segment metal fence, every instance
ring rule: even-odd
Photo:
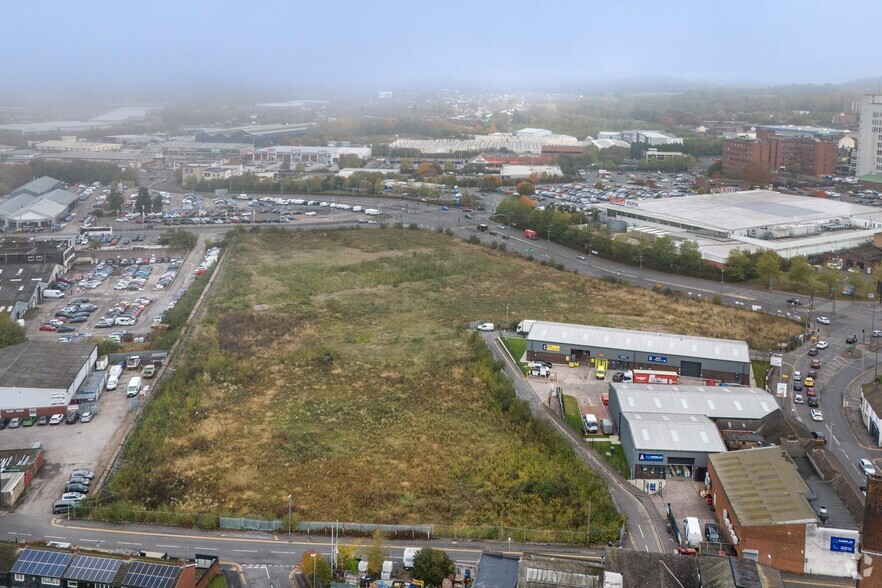
[[[283,521],[279,520],[267,520],[240,518],[235,518],[219,517],[219,525],[221,529],[244,530],[250,530],[270,532],[273,531],[279,531],[283,529]]]

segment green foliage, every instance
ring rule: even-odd
[[[139,188],[134,207],[136,212],[140,214],[151,213],[153,201],[150,196],[147,188],[143,186]]]
[[[757,387],[764,387],[766,382],[767,373],[771,370],[771,366],[770,361],[752,360],[751,365]]]
[[[119,352],[120,347],[120,343],[100,337],[91,337],[89,341],[97,345],[97,354],[99,357]]]
[[[422,580],[429,586],[440,587],[444,579],[452,575],[455,571],[455,565],[445,551],[428,547],[424,547],[414,556],[413,563],[413,575],[415,579]]]
[[[533,183],[527,181],[523,181],[518,183],[516,187],[516,191],[523,196],[529,196],[535,194],[535,187]]]
[[[199,239],[195,234],[183,229],[171,229],[163,232],[159,238],[159,243],[175,249],[189,250],[195,247]]]
[[[582,418],[581,411],[579,407],[578,401],[575,397],[568,395],[563,395],[565,414],[565,419],[567,423],[576,433],[580,434],[583,432],[582,425]]]
[[[70,184],[74,184],[79,182],[90,183],[98,181],[105,185],[121,181],[139,182],[139,176],[138,171],[132,168],[122,170],[114,164],[83,161],[73,161],[69,162],[48,160],[36,160],[29,163],[31,174],[35,177],[47,175]]]
[[[25,330],[16,322],[11,319],[6,312],[0,314],[0,348],[26,342]]]
[[[515,362],[520,362],[524,356],[526,351],[526,339],[519,337],[504,337],[502,340]]]
[[[764,250],[758,257],[755,264],[755,271],[758,277],[769,283],[770,288],[773,280],[778,277],[781,273],[782,258],[774,250]]]
[[[377,529],[373,534],[371,541],[365,551],[365,557],[368,562],[368,571],[370,575],[378,577],[382,570],[382,564],[389,557],[390,552],[386,543],[386,539],[381,530]]]
[[[313,577],[319,585],[326,586],[330,584],[333,576],[330,566],[321,553],[309,548],[303,554],[300,561],[301,572],[305,580],[312,585]]]
[[[728,257],[725,266],[725,275],[732,281],[743,281],[752,278],[755,274],[755,260],[750,254],[739,248],[734,248]]]
[[[124,201],[122,193],[114,187],[113,187],[105,202],[105,205],[110,212],[117,214],[123,209]]]

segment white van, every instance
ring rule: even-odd
[[[106,383],[106,389],[111,391],[116,389],[118,385],[118,375],[110,375]]]
[[[65,297],[65,293],[60,290],[45,289],[41,292],[44,299],[59,299]]]
[[[584,427],[586,434],[596,434],[598,431],[598,421],[596,415],[592,414],[585,414],[583,417]]]
[[[683,543],[690,547],[699,548],[702,540],[702,535],[699,520],[695,517],[687,517],[684,521],[684,526],[682,539]]]
[[[126,392],[127,397],[133,397],[137,396],[140,390],[141,386],[141,377],[135,376],[129,381]]]

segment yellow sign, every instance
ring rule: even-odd
[[[560,346],[558,345],[548,344],[545,346],[547,351],[560,351]]]

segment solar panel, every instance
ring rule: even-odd
[[[137,561],[134,562],[123,580],[123,585],[138,588],[170,588],[175,584],[179,570],[178,566]]]
[[[30,548],[26,548],[13,566],[11,572],[13,573],[52,578],[61,578],[68,564],[71,560],[73,556],[69,553],[42,550]]]
[[[64,576],[65,579],[84,581],[95,583],[110,584],[121,566],[123,562],[119,559],[89,556],[76,556]]]

